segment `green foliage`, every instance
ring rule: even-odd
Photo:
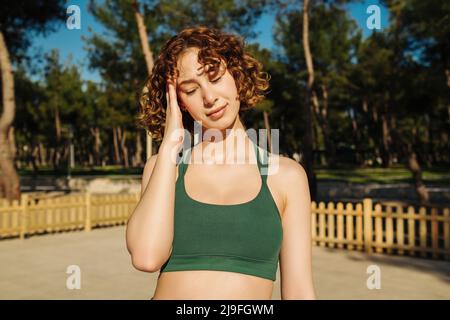
[[[54,31],[57,23],[62,23],[65,16],[65,0],[37,0],[33,1],[25,0],[8,0],[2,2],[2,10],[0,10],[0,29],[4,36],[10,53],[13,60],[19,60],[26,57],[26,49],[30,46],[31,42],[32,36],[38,33],[45,34],[49,32]]]
[[[353,85],[350,75],[353,67],[357,47],[361,40],[361,33],[354,22],[342,8],[332,3],[315,2],[311,4],[309,24],[310,28],[309,38],[315,72],[315,89],[319,97],[324,94],[323,90],[324,86],[328,92],[329,118],[337,120],[330,122],[334,143],[341,142],[352,144],[351,137],[348,130],[349,122],[347,115],[342,116],[342,111],[347,109],[352,98],[350,92]],[[274,42],[282,48],[283,56],[276,58],[285,65],[285,71],[278,75],[282,78],[277,81],[280,85],[276,90],[280,92],[273,115],[275,126],[282,128],[281,136],[285,137],[284,148],[288,154],[301,151],[300,139],[305,134],[302,122],[301,106],[304,102],[305,89],[305,83],[307,75],[302,40],[302,11],[295,7],[278,17],[275,27]],[[323,141],[320,136],[316,138],[318,143]]]
[[[450,8],[449,1],[385,0],[391,19],[389,28],[363,39],[361,31],[342,5],[349,1],[311,1],[309,35],[315,73],[314,91],[317,95],[320,107],[324,106],[326,92],[328,96],[327,120],[330,141],[337,150],[338,163],[342,166],[372,163],[387,154],[404,164],[409,150],[417,150],[422,165],[448,164],[449,98],[446,73],[449,69]],[[138,130],[134,120],[137,110],[137,94],[147,76],[147,71],[132,6],[128,0],[90,1],[89,10],[106,32],[92,33],[84,39],[89,60],[89,66],[100,73],[102,83],[84,82],[73,64],[60,62],[57,52],[50,53],[45,60],[45,75],[40,83],[31,81],[19,63],[16,74],[17,110],[16,126],[19,144],[53,143],[55,136],[55,111],[59,112],[63,127],[70,123],[74,125],[77,145],[92,149],[93,141],[91,128],[99,128],[108,146],[103,146],[103,156],[112,143],[111,134],[112,127],[121,127],[136,136]],[[257,58],[271,77],[267,99],[258,104],[255,110],[242,114],[247,127],[264,128],[263,111],[268,112],[272,129],[280,129],[280,152],[289,155],[303,150],[301,143],[304,134],[302,108],[304,102],[307,75],[302,42],[302,6],[295,0],[221,1],[163,0],[159,1],[140,0],[140,9],[143,14],[154,59],[164,43],[184,27],[201,24],[234,32],[246,37],[249,52]],[[255,39],[254,24],[265,10],[276,10],[277,16],[274,33],[276,49],[272,52],[251,41]],[[9,24],[19,29],[10,31],[9,36],[17,35],[17,44],[12,44],[14,54],[25,47],[31,33],[20,27],[33,25],[30,20]],[[314,148],[319,153],[327,147],[323,131],[315,118]],[[383,141],[383,125],[387,126],[388,135],[386,151]],[[11,21],[0,12],[0,25],[3,29],[6,21]],[[17,13],[19,19],[27,20],[27,16]],[[42,31],[39,24],[31,30]],[[135,143],[129,138],[130,151]],[[56,0],[48,5],[62,4]],[[17,4],[11,4],[13,13]]]
[[[177,32],[186,27],[191,25],[205,25],[211,27],[232,31],[251,39],[256,37],[253,27],[256,22],[258,17],[262,14],[269,0],[243,0],[239,1],[229,0],[214,1],[204,0],[163,0],[157,1],[154,7],[154,12],[157,12],[160,18],[159,25],[164,29]],[[149,1],[145,1],[146,7]]]

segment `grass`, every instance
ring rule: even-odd
[[[378,183],[382,184],[395,183],[412,183],[412,178],[411,173],[406,168],[398,166],[390,168],[353,168],[335,169],[321,168],[315,169],[316,174],[318,181],[333,181],[357,183]],[[143,168],[123,168],[119,166],[106,166],[104,167],[77,167],[71,170],[71,177],[90,175],[95,175],[112,178],[121,178],[128,175],[141,175]],[[450,186],[450,168],[432,168],[423,170],[423,178],[425,183],[429,183]],[[62,177],[67,176],[67,169],[54,170],[51,168],[40,168],[37,174],[39,176],[45,176]],[[33,176],[33,171],[28,169],[19,169],[19,176]]]
[[[413,182],[411,172],[403,167],[394,167],[392,168],[371,168],[337,169],[316,169],[317,180],[322,180],[339,181],[357,183],[378,183],[382,184],[395,183],[409,183]],[[450,186],[450,170],[447,168],[434,168],[423,170],[423,174],[422,176],[425,183],[429,183]]]
[[[71,177],[78,176],[92,175],[107,176],[113,176],[136,175],[141,175],[144,168],[123,168],[119,166],[106,166],[102,167],[95,167],[91,168],[87,167],[76,167],[70,170]],[[67,176],[68,170],[65,168],[55,170],[49,167],[47,168],[39,168],[37,175],[40,176],[55,176],[53,177]],[[33,176],[33,170],[29,169],[19,169],[18,172],[20,176]]]

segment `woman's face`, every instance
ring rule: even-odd
[[[236,85],[233,77],[228,71],[223,61],[216,76],[212,79],[214,72],[208,73],[208,66],[204,69],[202,65],[198,63],[198,48],[190,48],[179,58],[178,62],[179,76],[176,83],[177,87],[177,95],[180,103],[180,107],[185,107],[195,121],[201,122],[202,126],[207,129],[212,128],[223,130],[232,127],[237,117],[240,106]]]

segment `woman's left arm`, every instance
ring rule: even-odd
[[[304,169],[300,164],[293,160],[285,157],[280,163],[280,175],[283,179],[285,201],[282,224],[283,224],[283,239],[280,256],[281,294],[281,299],[285,300],[292,299],[298,300],[303,299],[307,300],[312,299],[316,299],[313,282],[312,267],[312,250],[311,227],[311,201],[307,175]]]

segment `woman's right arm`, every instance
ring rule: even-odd
[[[174,221],[173,217],[176,173],[176,164],[172,162],[169,148],[165,148],[161,146],[158,154],[151,157],[147,162],[144,168],[142,182],[141,198],[139,202],[128,221],[126,233],[127,248],[132,258],[132,262],[134,267],[139,270],[149,272],[154,272],[158,270],[170,255],[172,246]]]
[[[174,222],[174,211],[175,189],[177,166],[174,157],[182,145],[183,137],[179,140],[171,134],[182,127],[181,114],[177,103],[175,86],[170,84],[169,93],[166,97],[169,105],[167,109],[165,133],[158,154],[150,157],[144,168],[142,180],[141,199],[127,222],[126,235],[127,248],[131,256],[133,266],[139,270],[149,272],[157,272],[167,260],[171,253],[172,249]]]

